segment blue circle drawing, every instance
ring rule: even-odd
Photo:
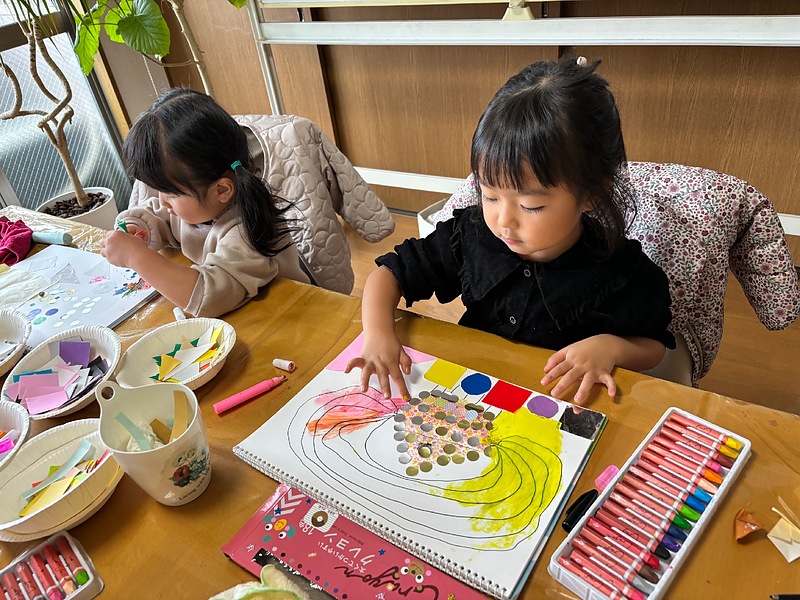
[[[466,394],[475,395],[479,395],[488,392],[491,388],[491,381],[489,377],[481,373],[475,373],[463,379],[461,383],[462,388]]]
[[[42,310],[38,308],[31,310],[28,314],[28,319],[32,319],[38,315],[42,312]]]
[[[58,309],[57,308],[53,308],[46,311],[45,315],[50,316],[51,316],[57,313],[58,311]]]

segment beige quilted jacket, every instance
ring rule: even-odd
[[[248,130],[251,155],[259,173],[274,193],[295,205],[286,212],[289,219],[294,219],[292,237],[302,259],[319,286],[349,295],[354,284],[350,250],[340,218],[368,242],[375,243],[394,232],[395,224],[387,208],[361,177],[347,158],[317,125],[305,118],[295,116],[237,115],[233,118]],[[156,192],[136,180],[129,204],[132,208]]]

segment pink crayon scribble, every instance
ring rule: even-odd
[[[320,418],[307,423],[307,429],[311,435],[323,435],[327,438],[339,436],[355,430],[360,429],[396,413],[404,403],[400,398],[385,399],[379,390],[370,388],[364,393],[357,387],[323,393],[315,399],[316,403],[326,407],[325,414]]]
[[[99,275],[101,276],[96,276],[91,278],[90,281],[92,283],[96,283],[108,280],[108,277],[104,275]]]

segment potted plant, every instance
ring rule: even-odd
[[[104,188],[85,188],[79,178],[69,148],[65,129],[75,113],[71,105],[72,91],[70,83],[50,55],[47,38],[55,33],[52,18],[42,13],[43,3],[27,0],[2,0],[13,11],[27,41],[30,75],[41,92],[53,104],[49,111],[24,108],[21,88],[16,75],[8,65],[0,61],[0,69],[10,81],[14,92],[14,102],[10,110],[0,114],[1,120],[33,115],[41,116],[37,125],[46,135],[55,148],[68,175],[73,191],[47,201],[36,209],[108,229],[113,228],[117,211],[111,190]],[[159,7],[154,0],[119,0],[115,2],[101,2],[91,8],[74,4],[69,0],[65,3],[76,16],[77,32],[74,48],[84,73],[88,73],[94,65],[94,57],[98,50],[101,31],[105,31],[112,41],[123,43],[143,54],[163,55],[169,52],[170,33]],[[47,87],[39,72],[41,68],[48,68],[58,81],[62,91],[55,92]]]

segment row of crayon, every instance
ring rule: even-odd
[[[61,600],[72,595],[79,587],[89,582],[89,576],[65,537],[57,537],[54,544],[45,545],[39,553],[33,553],[18,562],[0,578],[2,588],[10,600]]]
[[[697,522],[713,500],[725,478],[739,457],[743,444],[730,436],[675,412],[664,421],[661,428],[641,452],[636,462],[620,475],[600,506],[572,539],[569,555],[558,556],[558,562],[563,568],[612,599],[644,600],[652,594],[666,570],[689,537]]]

